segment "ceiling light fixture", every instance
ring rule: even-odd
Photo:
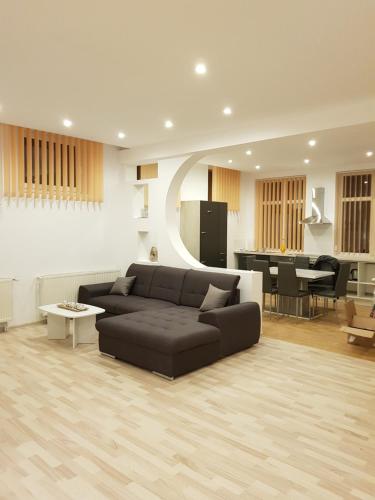
[[[70,128],[73,124],[73,122],[69,119],[64,119],[63,121],[63,125],[68,128]]]
[[[305,160],[304,158],[304,162],[307,166],[310,162],[310,159],[306,158]]]
[[[203,63],[198,63],[197,65],[196,63],[195,70],[196,74],[197,74],[201,75],[206,74],[207,70],[206,65]]]
[[[228,162],[230,164],[234,161],[231,159],[229,159]]]
[[[172,121],[170,120],[166,120],[164,125],[166,126],[164,127],[168,129],[173,127],[174,125]]]
[[[257,170],[258,170],[262,167],[260,165],[256,165],[255,168]]]
[[[127,135],[123,132],[122,131],[118,132],[118,138],[120,139],[124,139],[126,136]]]
[[[374,153],[372,152],[374,151],[367,151],[366,154],[367,157],[372,157]]]
[[[310,147],[314,147],[316,145],[317,141],[314,139],[310,139],[308,142],[308,143]]]
[[[246,153],[246,155],[250,156],[251,154],[252,156],[252,151],[251,150],[247,150]]]
[[[225,107],[223,110],[223,114],[227,116],[231,115],[232,113],[232,109],[229,107]]]

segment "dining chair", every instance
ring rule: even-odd
[[[252,263],[255,261],[256,257],[255,255],[250,255],[245,257],[246,267],[247,270],[252,270]]]
[[[328,300],[332,299],[335,306],[337,300],[343,297],[346,299],[347,291],[347,284],[349,279],[351,264],[351,262],[340,262],[339,269],[337,277],[334,288],[330,289],[331,288],[324,289],[317,287],[311,287],[310,290],[312,294],[314,301],[314,298],[320,297],[324,299],[324,310],[328,309]]]
[[[255,271],[262,272],[263,294],[263,302],[265,308],[265,297],[268,293],[270,297],[270,304],[269,309],[270,317],[272,314],[272,297],[275,296],[275,309],[277,304],[277,294],[278,290],[276,286],[273,284],[268,263],[263,260],[256,260],[254,259],[251,264],[252,268],[251,270]]]
[[[309,294],[309,290],[299,290],[299,281],[297,277],[296,271],[296,267],[294,263],[284,262],[279,262],[278,269],[278,293],[279,297],[278,306],[278,313],[279,311],[279,307],[280,297],[295,298],[296,302],[296,317],[298,320],[299,314],[299,310],[302,309],[302,301],[304,297],[308,297],[310,299]],[[310,317],[310,301],[309,299],[309,319]]]
[[[296,268],[299,269],[309,269],[310,261],[309,257],[305,256],[297,255],[294,260]]]

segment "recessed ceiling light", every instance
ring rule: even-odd
[[[229,159],[228,162],[230,164],[234,161],[231,159]]]
[[[314,139],[310,139],[308,142],[308,143],[310,147],[314,147],[316,145],[317,141]]]
[[[247,150],[246,153],[246,155],[250,156],[251,154],[252,156],[252,151],[251,150]]]
[[[166,120],[164,126],[165,124],[165,128],[172,128],[174,125],[172,121],[170,120]]]
[[[368,180],[367,182],[365,179],[364,184],[368,184]]]
[[[256,169],[258,170],[262,167],[260,165],[256,165],[255,168]]]
[[[223,114],[228,116],[232,114],[232,109],[229,107],[225,107],[223,110]]]
[[[72,126],[73,122],[69,119],[64,119],[63,121],[63,125],[68,128],[70,128]]]
[[[372,157],[374,153],[372,152],[374,151],[367,151],[366,154],[367,157]]]
[[[203,63],[197,63],[195,67],[195,72],[200,75],[206,74],[207,70],[206,65]]]
[[[122,131],[118,132],[118,138],[120,139],[124,139],[126,136],[127,135],[123,132]]]
[[[310,159],[306,158],[305,160],[304,158],[304,162],[306,165],[310,163]]]

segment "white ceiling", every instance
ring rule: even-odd
[[[368,165],[373,165],[375,158],[375,122],[365,124],[322,131],[306,134],[290,136],[277,139],[266,140],[239,146],[225,148],[220,151],[206,156],[201,162],[206,164],[226,167],[254,173],[258,172],[255,168],[256,164],[261,166],[259,173],[283,170],[305,169],[307,173],[311,169],[343,167],[364,168]],[[310,147],[308,142],[311,138],[317,141],[316,146]],[[372,151],[374,155],[369,159],[366,155],[366,151]],[[310,159],[309,165],[304,164],[304,159]],[[246,155],[246,150],[251,150],[251,156]],[[227,162],[232,159],[232,163]]]
[[[180,139],[201,133],[228,130],[270,115],[316,108],[375,96],[375,2],[371,0],[203,0],[63,0],[2,0],[0,22],[0,59],[2,69],[0,83],[0,121],[59,132],[67,132],[60,123],[66,116],[75,122],[69,134],[129,147]],[[208,68],[207,76],[199,77],[193,71],[195,63],[204,59]],[[221,111],[227,104],[233,108],[233,115],[225,118]],[[176,127],[167,131],[162,125],[166,119],[172,119]],[[117,139],[119,129],[128,133],[124,142]]]

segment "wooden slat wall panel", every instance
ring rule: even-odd
[[[268,179],[256,181],[256,249],[279,249],[283,241],[288,249],[298,251],[303,251],[304,237],[303,225],[298,223],[304,216],[305,197],[306,193],[305,188],[305,177],[298,177],[294,178]]]
[[[212,166],[212,201],[228,202],[228,211],[240,211],[240,172],[241,171]]]
[[[0,123],[0,170],[2,182],[0,188],[5,197],[21,197],[51,199],[79,200],[97,202],[103,202],[103,148],[102,144],[50,133]]]
[[[336,252],[364,254],[375,254],[375,244],[373,234],[374,218],[372,215],[374,208],[374,193],[375,171],[370,169],[369,171],[361,171],[338,173],[336,179],[336,217],[335,240],[335,248]]]

